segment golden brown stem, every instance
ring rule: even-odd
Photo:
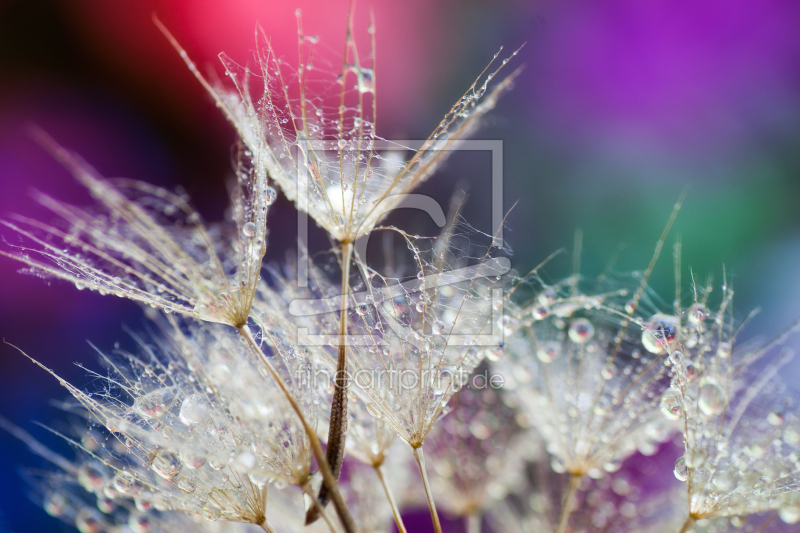
[[[383,475],[381,464],[373,467],[374,468],[382,485],[393,514],[399,533],[407,533],[406,529],[399,511],[397,507],[390,488],[387,483]]]
[[[695,523],[695,518],[689,516],[684,523],[679,532],[680,533],[687,533]]]
[[[429,508],[431,515],[435,533],[442,533],[441,525],[439,519],[436,509],[435,504],[425,468],[424,457],[422,447],[413,448],[413,453],[419,468],[423,483]]]
[[[568,488],[563,501],[561,514],[557,530],[557,533],[563,533],[566,531],[570,515],[571,515],[573,501],[579,484],[583,476],[576,474],[570,474],[570,479]]]
[[[275,531],[269,523],[265,520],[265,521],[259,524],[258,524],[261,528],[264,531],[268,533],[276,533]]]
[[[338,488],[337,480],[330,468],[318,437],[306,419],[302,410],[293,397],[287,386],[270,361],[263,353],[253,338],[248,326],[244,325],[237,329],[252,348],[261,358],[271,376],[279,386],[298,417],[308,437],[314,455],[319,465],[324,484],[331,493],[335,508],[344,528],[347,533],[357,533],[358,529]]]
[[[330,416],[329,431],[327,443],[327,460],[332,470],[334,477],[338,479],[343,462],[346,441],[349,374],[347,370],[346,348],[347,344],[347,302],[349,294],[349,285],[350,265],[353,247],[351,243],[341,243],[342,265],[340,324],[336,376]],[[326,485],[322,485],[317,499],[320,504],[320,508],[326,506],[331,497]],[[312,506],[307,510],[305,525],[313,523],[320,516],[317,506]]]

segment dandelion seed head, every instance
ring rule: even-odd
[[[562,282],[541,288],[528,305],[513,310],[516,319],[507,357],[499,362],[507,374],[524,376],[526,385],[514,389],[527,416],[540,431],[564,471],[579,475],[601,475],[606,465],[612,465],[636,451],[647,451],[677,428],[667,422],[678,419],[670,402],[662,399],[669,386],[668,368],[664,365],[667,350],[653,349],[657,342],[655,332],[672,343],[679,330],[678,322],[657,313],[651,322],[641,317],[642,327],[635,322],[646,312],[641,305],[631,319],[628,301],[631,290],[616,287],[588,294],[578,292],[571,277]]]
[[[69,205],[40,193],[38,200],[67,223],[67,229],[21,217],[2,223],[19,234],[22,241],[14,258],[28,264],[35,272],[70,281],[80,289],[85,288],[134,300],[165,311],[236,326],[246,323],[266,246],[266,175],[264,171],[241,164],[239,171],[243,178],[236,183],[231,194],[233,221],[240,230],[238,237],[219,236],[217,230],[206,226],[184,196],[138,181],[123,179],[104,179],[78,156],[59,146],[42,132],[42,141],[89,191],[98,204],[93,210]]]
[[[74,393],[87,412],[86,416],[109,431],[102,444],[89,453],[93,460],[77,470],[77,481],[84,489],[103,498],[103,507],[118,506],[128,500],[138,509],[178,510],[207,518],[260,524],[266,518],[265,498],[267,487],[288,484],[305,485],[311,473],[311,454],[307,435],[270,377],[259,371],[258,358],[232,358],[232,353],[247,353],[235,332],[215,326],[180,323],[174,319],[163,324],[162,333],[150,340],[135,336],[141,350],[140,356],[121,351],[104,359],[109,368],[108,385],[97,395]],[[275,359],[274,365],[289,377],[302,365],[310,364],[284,339],[272,338],[265,355]],[[313,424],[318,415],[310,390],[296,387],[293,394],[308,412],[307,417]]]
[[[738,329],[733,329],[732,292],[724,287],[721,308],[713,313],[704,304],[699,314],[697,304],[688,311],[696,317],[690,321],[697,344],[694,349],[673,355],[670,361],[674,368],[672,391],[679,391],[681,403],[679,408],[684,429],[685,454],[675,463],[675,476],[687,484],[690,515],[699,518],[745,516],[775,509],[790,518],[798,498],[798,442],[795,437],[797,420],[796,407],[779,377],[780,369],[793,358],[793,351],[782,346],[798,325],[790,326],[784,333],[769,341],[754,343],[735,350]],[[690,375],[685,368],[691,363],[694,370]]]
[[[307,213],[338,242],[352,242],[371,231],[402,199],[404,195],[429,178],[449,155],[448,144],[471,135],[502,94],[509,89],[517,71],[489,89],[489,82],[500,68],[479,77],[447,113],[427,140],[418,147],[408,147],[389,142],[376,135],[376,81],[372,47],[368,59],[360,56],[352,37],[348,32],[344,64],[337,68],[327,64],[316,51],[317,41],[306,36],[300,37],[301,63],[294,67],[280,58],[268,42],[260,40],[253,68],[238,64],[223,54],[222,61],[233,87],[219,85],[214,87],[201,80],[237,130],[255,167],[266,171],[298,209]]]

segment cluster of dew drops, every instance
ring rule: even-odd
[[[657,312],[645,321],[633,319],[642,327],[641,340],[642,346],[649,352],[655,355],[668,354],[667,364],[680,365],[683,379],[692,380],[696,374],[696,369],[692,363],[683,360],[683,356],[678,350],[679,342],[686,348],[691,349],[698,345],[705,321],[710,315],[704,304],[696,303],[687,310],[688,327],[682,332],[679,317]],[[727,406],[728,399],[722,388],[712,380],[705,380],[700,387],[698,395],[698,408],[705,415],[710,417],[721,414]],[[669,420],[679,420],[683,415],[683,394],[679,388],[671,386],[663,394],[660,401],[660,411]],[[590,320],[583,318],[578,318],[571,321],[568,331],[569,340],[577,344],[586,344],[594,337],[595,329]],[[550,289],[542,292],[538,298],[538,303],[531,311],[532,318],[537,321],[543,320],[552,314],[551,306],[556,300],[554,291]],[[542,342],[535,355],[541,362],[547,364],[552,363],[562,353],[558,341]],[[674,464],[674,473],[677,479],[685,482],[688,478],[688,469],[685,457],[680,457]],[[723,340],[718,343],[716,355],[724,359],[730,357],[732,350],[731,343]],[[624,307],[625,312],[632,315],[637,307],[635,301],[629,300]],[[774,425],[778,425],[781,421],[776,413],[771,413],[767,419]],[[634,350],[633,357],[637,356],[638,352]]]

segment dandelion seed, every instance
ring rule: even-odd
[[[102,178],[77,156],[58,145],[43,133],[37,135],[58,160],[62,162],[89,191],[99,204],[99,212],[67,205],[43,194],[37,196],[38,200],[70,225],[66,230],[19,216],[3,223],[32,244],[20,245],[18,254],[1,253],[27,264],[36,271],[72,282],[77,286],[132,299],[164,310],[215,322],[238,326],[246,323],[266,246],[266,168],[253,167],[245,171],[246,180],[236,185],[232,197],[232,208],[241,236],[228,242],[215,243],[210,230],[203,225],[199,216],[182,196],[142,182],[122,179],[110,180]],[[224,257],[217,252],[224,249]]]

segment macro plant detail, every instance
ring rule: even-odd
[[[368,54],[359,52],[349,15],[342,66],[330,67],[305,29],[299,9],[297,61],[285,61],[258,27],[253,61],[242,65],[223,54],[224,82],[203,74],[162,22],[153,20],[237,132],[234,177],[228,185],[230,204],[224,222],[206,223],[185,194],[128,179],[104,179],[88,163],[39,128],[32,134],[88,191],[97,204],[83,209],[37,192],[37,200],[60,218],[51,224],[15,214],[6,221],[4,256],[25,263],[28,272],[146,305],[149,321],[143,330],[126,329],[137,349],[98,349],[103,372],[87,370],[97,386],[83,391],[40,363],[17,341],[13,347],[66,388],[73,399],[61,406],[73,421],[70,431],[56,432],[76,450],[70,459],[48,449],[32,435],[1,417],[0,426],[58,469],[30,475],[32,489],[45,511],[83,532],[263,531],[406,532],[409,510],[426,508],[434,532],[447,531],[439,512],[463,521],[467,531],[644,532],[782,531],[783,525],[800,523],[800,420],[781,370],[794,356],[786,341],[800,328],[799,320],[768,341],[739,342],[748,320],[737,321],[728,277],[702,284],[684,273],[679,238],[673,248],[675,293],[662,298],[648,286],[687,193],[678,198],[645,269],[626,274],[609,267],[594,278],[581,272],[582,233],[576,234],[572,273],[552,282],[552,253],[527,275],[513,271],[506,241],[471,227],[462,214],[467,195],[457,190],[437,221],[439,234],[419,236],[384,220],[405,202],[429,205],[415,190],[435,174],[459,142],[472,135],[521,72],[501,70],[518,54],[496,55],[418,148],[378,138],[374,24],[370,24]],[[326,232],[329,250],[309,250],[299,241],[297,257],[266,263],[270,208],[281,194]],[[633,462],[659,456],[659,450],[679,439],[685,451],[675,463],[653,467],[664,482],[653,490],[627,468]],[[380,268],[367,257],[367,240],[380,235],[385,258]]]

